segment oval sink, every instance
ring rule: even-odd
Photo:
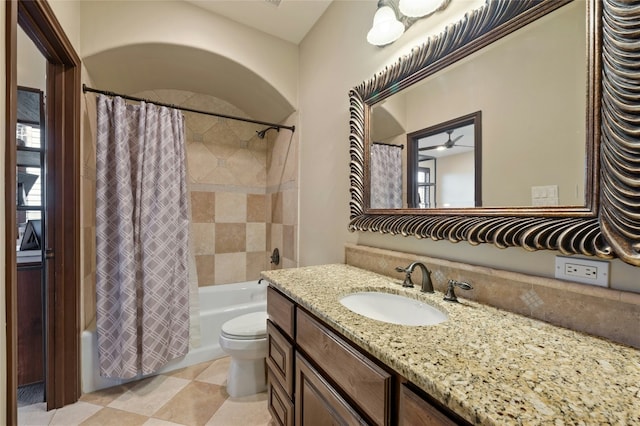
[[[434,325],[448,320],[448,316],[444,313],[431,305],[403,296],[379,292],[361,292],[347,295],[340,299],[340,303],[350,310],[354,312],[372,319],[390,323],[413,326],[430,325]]]

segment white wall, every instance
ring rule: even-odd
[[[189,47],[211,52],[238,63],[260,76],[288,100],[291,105],[297,105],[297,78],[298,52],[295,45],[248,27],[243,26],[186,2],[173,0],[169,1],[100,1],[84,2],[82,6],[82,20],[91,24],[82,27],[82,47],[81,56],[85,58],[112,49],[141,44],[163,44]],[[176,89],[180,87],[166,87]]]
[[[462,154],[439,157],[436,163],[436,168],[437,206],[442,208],[449,207],[453,208],[460,207],[473,207],[475,202],[475,157],[473,152],[460,153]]]
[[[431,33],[439,32],[444,24],[435,16],[418,22],[393,44],[382,49],[367,44],[366,38],[376,7],[376,2],[350,2],[338,1],[333,3],[300,45],[300,167],[300,262],[302,266],[343,261],[344,243],[350,242],[409,252],[548,277],[553,277],[555,251],[528,252],[520,248],[499,249],[492,245],[472,246],[464,241],[454,245],[447,241],[433,241],[370,233],[348,233],[347,228],[349,219],[349,111],[348,90],[368,79],[424,40]],[[613,288],[640,292],[640,284],[637,280],[638,269],[615,259],[612,263],[611,278]],[[468,6],[469,2],[452,2],[450,8]]]
[[[28,37],[20,27],[18,27],[17,34],[17,85],[32,88],[36,88],[44,91],[46,88],[46,60]]]

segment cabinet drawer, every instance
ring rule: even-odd
[[[402,384],[401,389],[399,416],[399,426],[420,426],[424,425],[443,426],[455,426],[464,423],[459,423],[452,420],[438,409],[406,386]]]
[[[300,354],[296,354],[296,396],[295,407],[296,425],[303,426],[348,425],[364,425],[368,424],[357,413],[336,391]]]
[[[386,425],[390,423],[390,397],[391,375],[376,365],[356,350],[340,337],[322,325],[303,311],[297,310],[296,341],[298,345],[317,365],[324,373],[328,377],[336,383],[343,392],[353,400],[358,402],[360,408],[375,424]]]
[[[281,426],[294,426],[294,407],[291,401],[284,391],[279,385],[277,381],[274,377],[271,370],[268,368],[268,383],[267,387],[268,399],[268,409],[272,417],[274,424]]]
[[[295,307],[293,302],[271,287],[268,287],[267,292],[267,313],[272,322],[282,329],[282,330],[288,337],[293,339],[294,333],[294,321]]]
[[[270,320],[267,320],[268,348],[266,360],[267,364],[270,370],[291,399],[293,398],[293,381],[294,377],[293,366],[293,346],[277,329]]]

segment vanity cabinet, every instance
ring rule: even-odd
[[[294,347],[293,343],[295,316],[295,305],[287,298],[269,286],[267,290],[267,311],[269,318],[267,322],[267,355],[266,359],[267,369],[267,381],[268,407],[274,422],[281,426],[294,426],[294,406],[293,402],[294,390]]]
[[[373,424],[371,425],[452,425],[459,424],[406,385],[406,380],[371,356],[363,353],[329,326],[296,304],[273,287],[269,287],[267,294],[267,311],[269,318],[267,323],[268,343],[267,365],[268,369],[268,398],[269,410],[276,424],[308,426]]]
[[[399,426],[422,426],[426,425],[433,426],[455,426],[460,423],[455,422],[445,415],[434,406],[408,387],[405,383],[400,388],[400,398],[399,421]]]
[[[392,376],[359,352],[350,344],[302,310],[297,310],[296,327],[296,345],[323,372],[325,376],[339,387],[347,397],[356,402],[361,410],[375,425],[390,425],[390,392]]]
[[[296,425],[364,425],[368,424],[340,394],[299,352],[296,356],[296,380],[295,411]]]

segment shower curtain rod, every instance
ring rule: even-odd
[[[394,144],[379,142],[372,142],[373,144],[389,146],[396,147],[400,148],[402,150],[404,149],[404,145]]]
[[[295,126],[290,126],[256,120],[205,111],[158,102],[152,100],[130,96],[102,90],[91,88],[83,84],[82,87],[83,93],[89,92],[101,94],[112,97],[120,97],[127,100],[149,103],[156,105],[180,110],[190,112],[213,116],[252,123],[275,127],[279,131],[281,128],[290,130],[295,133]]]

